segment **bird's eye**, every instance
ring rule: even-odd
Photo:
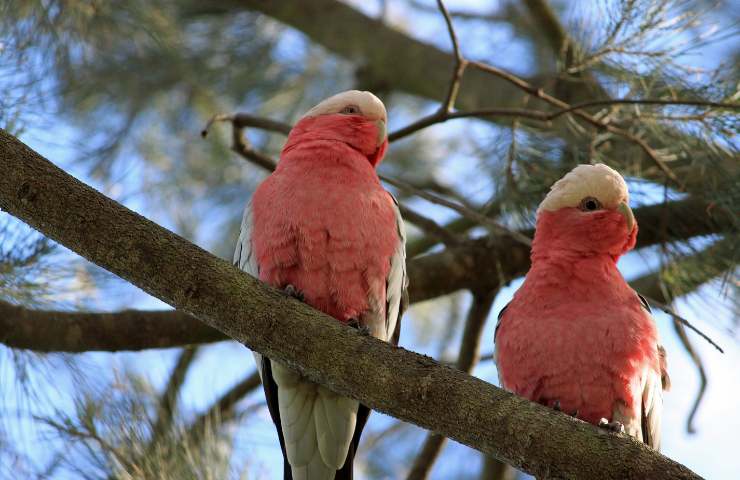
[[[360,109],[358,106],[354,105],[346,105],[340,112],[341,114],[345,114],[349,115],[358,114],[360,113]]]
[[[593,211],[597,210],[601,208],[601,204],[596,198],[590,197],[586,197],[581,200],[579,207],[581,211]]]

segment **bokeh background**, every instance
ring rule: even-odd
[[[452,71],[452,49],[445,22],[435,2],[427,0],[272,2],[240,1],[191,2],[124,0],[0,0],[0,125],[64,169],[123,204],[224,258],[231,258],[243,206],[267,171],[231,151],[231,125],[214,124],[205,140],[199,134],[212,114],[241,112],[290,123],[323,98],[349,88],[371,89],[386,102],[391,132],[436,111],[445,96]],[[622,171],[631,187],[633,207],[663,205],[659,221],[640,227],[660,240],[627,255],[619,262],[622,272],[722,345],[724,355],[690,331],[685,342],[671,315],[654,314],[668,353],[673,388],[665,397],[663,452],[709,479],[738,479],[737,433],[740,429],[738,321],[738,223],[734,206],[739,199],[738,109],[706,105],[597,105],[585,111],[646,141],[680,181],[672,182],[634,142],[565,114],[548,123],[507,115],[452,120],[419,131],[393,143],[379,171],[414,186],[417,192],[386,185],[410,210],[439,224],[460,242],[499,235],[458,212],[419,197],[421,190],[483,213],[509,229],[527,233],[534,226],[534,211],[551,183],[578,163],[604,162]],[[279,478],[282,467],[280,450],[248,350],[232,341],[135,352],[42,353],[0,344],[0,479]],[[617,98],[677,100],[737,104],[740,55],[740,7],[731,0],[553,0],[451,0],[447,3],[464,58],[488,63],[527,80],[569,104]],[[0,305],[74,311],[162,310],[169,307],[46,239],[0,211]],[[412,305],[403,322],[401,344],[449,363],[457,359],[472,293],[462,290]],[[421,429],[374,412],[365,431],[356,466],[360,478],[406,478],[428,434]],[[500,78],[467,71],[455,106],[461,111],[513,108],[552,111],[552,107],[524,94]],[[431,467],[431,478],[513,478],[517,475],[471,449],[449,441]],[[482,333],[474,375],[496,384],[498,380],[491,356],[496,315],[522,282],[520,276],[503,279]],[[448,249],[421,219],[408,223],[410,259]],[[284,136],[247,127],[251,148],[277,158]],[[678,212],[672,208],[680,201],[703,207]],[[702,229],[709,215],[723,220]]]

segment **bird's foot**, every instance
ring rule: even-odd
[[[563,411],[559,400],[555,400],[551,408],[556,411],[565,413]],[[577,417],[579,412],[577,408],[574,412],[570,413],[570,416]]]
[[[283,291],[289,296],[294,298],[302,302],[304,301],[304,297],[303,293],[294,286],[291,284],[289,284],[284,287]]]
[[[598,424],[599,427],[615,433],[624,433],[625,431],[624,425],[618,421],[614,421],[610,422],[605,418],[601,418]]]
[[[358,332],[364,336],[369,336],[370,334],[370,330],[368,326],[366,325],[362,325],[358,319],[356,318],[350,318],[347,324],[349,326],[358,330]]]

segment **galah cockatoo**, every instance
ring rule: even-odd
[[[381,185],[375,169],[384,156],[388,143],[386,131],[387,114],[383,103],[370,92],[352,90],[330,97],[309,110],[291,130],[276,169],[257,189],[245,210],[233,262],[241,269],[267,283],[284,290],[337,319],[385,341],[397,344],[401,317],[406,305],[405,231],[398,207],[393,198]],[[309,381],[283,364],[255,353],[270,413],[276,426],[284,459],[284,478],[297,480],[352,479],[352,464],[361,433],[369,414],[369,408]]]
[[[619,173],[604,164],[578,166],[554,184],[537,211],[536,231],[532,246],[530,269],[523,284],[500,314],[495,336],[495,357],[501,383],[507,389],[530,400],[564,411],[586,421],[629,434],[654,448],[659,449],[663,390],[669,387],[664,349],[659,345],[658,333],[647,302],[626,283],[616,265],[620,256],[634,247],[638,228],[630,208],[627,185]]]

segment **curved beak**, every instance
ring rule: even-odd
[[[627,223],[628,231],[632,233],[635,223],[635,218],[633,213],[629,206],[625,202],[621,202],[617,207],[617,211],[624,216]]]
[[[377,119],[375,123],[378,132],[377,141],[377,146],[381,145],[385,142],[387,134],[386,122],[382,119]]]

